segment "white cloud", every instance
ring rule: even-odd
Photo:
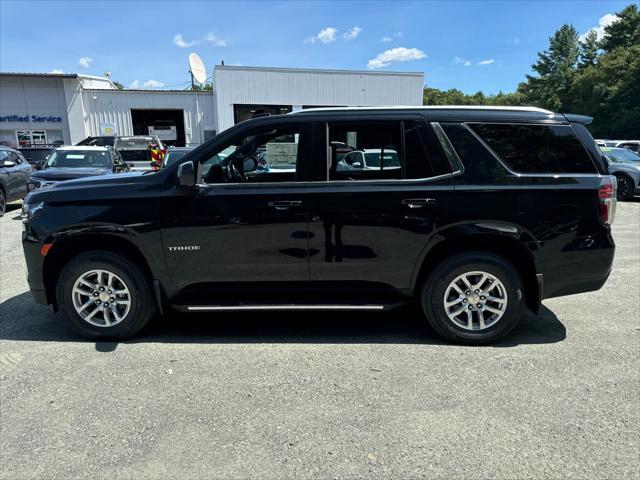
[[[151,88],[157,88],[165,86],[166,85],[162,82],[154,80],[147,80],[143,85],[144,87]]]
[[[602,40],[605,35],[605,28],[612,24],[616,22],[621,19],[619,17],[613,14],[607,14],[599,19],[597,27],[593,27],[586,32],[579,36],[579,41],[583,42],[591,31],[595,31],[597,36],[597,40]]]
[[[394,37],[398,38],[402,38],[403,37],[403,33],[400,31],[393,33]]]
[[[211,43],[215,46],[220,47],[226,47],[228,41],[225,39],[220,38],[212,32],[210,32],[206,35],[205,40],[210,43]]]
[[[54,69],[49,73],[54,74],[62,74],[64,73],[63,70],[59,69]]]
[[[426,57],[426,55],[421,49],[413,48],[399,47],[387,50],[379,54],[373,59],[368,61],[367,68],[372,69],[376,69],[385,67],[391,64],[391,63],[418,60]]]
[[[129,88],[136,89],[140,87],[140,81],[136,79],[129,85]]]
[[[385,36],[381,38],[381,42],[386,43],[391,42],[392,40],[392,38],[387,36]]]
[[[493,59],[485,59],[487,60],[482,60],[478,62],[477,61],[477,65],[483,66],[484,65],[489,65],[495,63],[495,60]]]
[[[196,44],[196,41],[186,42],[180,33],[177,33],[173,38],[173,44],[181,48],[187,48],[192,46]]]
[[[513,41],[514,44],[520,44],[520,40],[519,37],[515,37]]]
[[[326,27],[319,32],[316,36],[309,37],[303,41],[306,43],[315,43],[317,40],[325,44],[333,42],[336,40],[336,35],[338,31],[336,28],[330,27]]]
[[[81,57],[78,61],[78,65],[82,68],[88,69],[93,61],[90,57],[86,57],[85,55],[85,57]]]
[[[343,34],[343,38],[347,40],[351,40],[356,38],[361,32],[363,28],[355,26],[348,31]]]
[[[453,65],[461,65],[466,66],[466,67],[471,65],[471,61],[457,56],[455,56],[451,63]]]

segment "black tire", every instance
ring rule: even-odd
[[[513,266],[503,258],[496,255],[484,252],[470,252],[450,257],[438,265],[427,277],[423,283],[419,292],[421,305],[429,323],[438,334],[447,339],[458,343],[471,344],[484,344],[493,342],[506,335],[513,330],[520,320],[524,303],[524,293],[523,284],[520,276]],[[501,318],[492,325],[483,330],[468,330],[461,327],[449,319],[445,310],[445,294],[448,287],[459,275],[475,271],[481,271],[491,274],[504,285],[507,297],[507,306]]]
[[[3,190],[0,187],[0,217],[1,217],[5,214],[6,208],[6,198]]]
[[[64,317],[80,335],[90,339],[112,340],[129,338],[139,332],[157,312],[157,305],[150,280],[143,273],[138,266],[123,256],[104,251],[90,251],[77,256],[64,267],[59,276],[56,286],[56,296],[58,306]],[[73,305],[72,292],[74,284],[79,277],[88,271],[97,269],[106,270],[118,276],[129,290],[131,304],[128,312],[120,323],[110,326],[97,326],[90,323],[80,316]]]
[[[634,184],[633,180],[629,177],[625,175],[617,175],[617,199],[622,201],[632,199],[634,192]]]

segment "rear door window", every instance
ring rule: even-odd
[[[571,126],[563,125],[489,124],[472,123],[468,125],[497,155],[509,168],[516,172],[523,173],[597,173],[596,167],[582,144],[575,134]]]

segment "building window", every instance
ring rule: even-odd
[[[47,136],[45,130],[17,130],[16,133],[17,142],[20,147],[28,146],[36,144],[47,144]]]
[[[275,115],[290,113],[292,110],[292,105],[268,105],[246,104],[234,104],[234,122],[236,124],[249,119],[256,115],[264,114]]]

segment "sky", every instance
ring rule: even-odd
[[[185,2],[156,0],[145,2],[118,1],[36,2],[0,0],[0,72],[57,72],[101,75],[111,71],[112,79],[132,88],[185,88],[189,85],[188,56],[192,51],[201,56],[209,73],[222,61],[228,65],[424,72],[426,85],[442,89],[457,88],[468,94],[479,90],[490,93],[514,91],[537,58],[536,53],[547,48],[549,36],[564,23],[572,23],[581,34],[607,23],[631,1],[508,1],[336,2],[270,1],[248,2]]]

